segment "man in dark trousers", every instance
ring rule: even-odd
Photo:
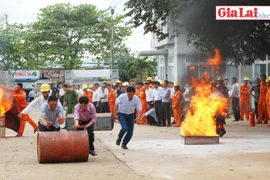
[[[161,116],[162,120],[162,126],[166,126],[166,119],[167,121],[167,125],[168,127],[171,126],[171,94],[170,96],[171,91],[169,87],[168,88],[169,82],[166,80],[165,79],[163,86],[163,90],[161,95],[162,101],[162,112]]]
[[[89,101],[88,97],[83,96],[79,98],[79,103],[75,106],[74,119],[74,128],[78,130],[78,131],[82,130],[87,129],[89,137],[89,154],[93,155],[91,156],[95,156],[97,155],[95,151],[94,144],[94,124],[96,121],[96,110],[93,104],[91,103],[89,103]]]
[[[232,77],[232,85],[233,83],[231,91],[229,92],[231,101],[232,101],[232,108],[235,120],[233,121],[239,121],[241,117],[240,116],[240,106],[239,102],[240,94],[240,87],[238,83],[237,84],[237,79],[236,77]]]
[[[114,119],[118,118],[120,123],[122,128],[121,129],[118,135],[118,139],[116,140],[116,144],[120,146],[123,137],[124,137],[121,148],[122,147],[124,149],[128,149],[127,146],[133,135],[134,126],[134,113],[136,108],[136,116],[137,118],[135,120],[138,124],[139,123],[141,114],[142,106],[140,100],[135,94],[135,88],[129,86],[127,89],[127,93],[123,94],[120,95],[116,100],[115,111],[115,115]],[[118,112],[118,117],[116,115]]]
[[[163,90],[163,88],[159,86],[159,82],[158,81],[154,81],[153,84],[153,89],[154,99],[154,103],[156,114],[158,121],[157,126],[160,126],[161,124],[161,107],[162,103],[161,98],[161,94]]]

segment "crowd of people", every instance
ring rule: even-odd
[[[167,81],[152,81],[152,77],[148,77],[144,82],[123,82],[117,81],[113,84],[105,83],[101,86],[97,83],[92,85],[83,84],[82,87],[73,85],[61,84],[57,88],[55,85],[43,84],[40,89],[42,95],[34,99],[28,104],[26,100],[26,95],[23,89],[23,85],[19,82],[14,90],[14,97],[19,111],[20,123],[20,127],[17,136],[19,137],[23,135],[25,124],[28,121],[34,129],[34,132],[38,131],[60,131],[60,124],[64,123],[65,116],[68,114],[74,114],[74,128],[78,130],[87,129],[89,136],[89,144],[90,154],[95,155],[93,125],[96,121],[96,113],[103,113],[110,112],[115,119],[118,119],[122,127],[118,135],[116,142],[118,146],[122,141],[122,148],[127,150],[127,145],[133,134],[134,123],[170,127],[173,123],[175,127],[180,127],[182,122],[185,118],[185,113],[190,107],[190,103],[195,90],[189,82],[183,89],[178,82],[174,83]],[[221,77],[211,82],[211,93],[209,97],[220,97],[226,99],[225,107],[231,105],[234,117],[234,121],[249,120],[249,115],[251,106],[250,101],[251,97],[254,98],[255,113],[257,118],[257,124],[267,124],[270,116],[270,78],[266,78],[266,74],[261,74],[260,78],[256,78],[255,83],[251,88],[249,84],[249,78],[245,77],[241,86],[237,83],[236,77],[232,77],[232,85],[229,85],[229,80]],[[216,115],[217,134],[221,137],[226,133],[224,126],[226,117],[223,112]],[[35,108],[39,108],[40,112],[38,124],[35,123],[28,114]],[[228,108],[226,110],[227,118],[229,117]],[[174,117],[172,123],[170,117]]]

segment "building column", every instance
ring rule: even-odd
[[[168,76],[168,70],[169,64],[168,55],[164,55],[164,80],[167,80]]]
[[[180,82],[181,86],[184,86],[185,74],[186,71],[185,54],[178,54],[178,39],[176,36],[174,45],[174,66],[173,70],[174,82]]]

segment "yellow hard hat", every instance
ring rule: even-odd
[[[212,86],[213,85],[217,85],[217,81],[215,79],[211,81]]]
[[[245,82],[245,80],[249,80],[248,76],[247,78],[246,76],[244,79]]]
[[[89,87],[89,88],[93,88],[93,87],[92,83]]]
[[[113,83],[113,86],[117,85],[115,84],[117,83]]]
[[[163,85],[164,83],[164,81],[160,81],[160,85]]]
[[[265,82],[268,83],[270,80],[270,78],[268,77]]]
[[[40,88],[40,91],[43,92],[50,91],[50,89],[51,89],[49,84],[42,84]]]
[[[82,89],[87,89],[88,88],[87,84],[83,84],[82,87]]]
[[[180,84],[177,82],[175,82],[174,85],[174,87],[180,87]]]
[[[222,80],[223,82],[223,77],[220,76],[220,78],[219,76],[217,80],[219,80],[217,81]]]
[[[147,79],[145,80],[152,81],[152,77],[147,77]]]
[[[118,80],[114,83],[118,83],[121,84],[121,81]]]

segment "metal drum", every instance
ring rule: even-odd
[[[89,153],[89,146],[88,135],[87,131],[64,131],[60,132],[56,131],[58,132],[39,132],[37,136],[37,154],[39,163],[47,163],[70,162],[84,162],[88,161]]]

